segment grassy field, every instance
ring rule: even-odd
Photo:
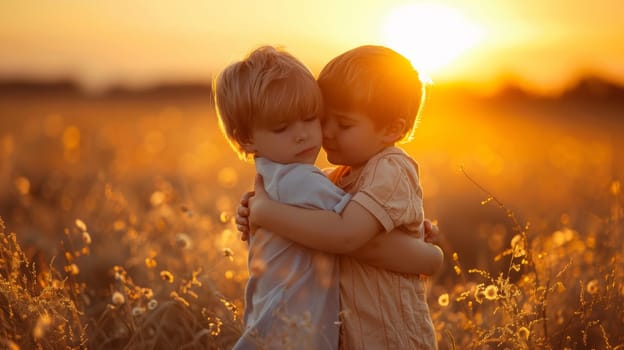
[[[208,98],[176,95],[86,98],[69,95],[8,94],[0,97],[0,347],[11,349],[229,349],[242,330],[243,289],[247,278],[246,245],[240,241],[231,219],[241,194],[251,188],[254,167],[237,159],[220,134]],[[576,105],[550,101],[451,98],[434,90],[414,142],[404,146],[421,164],[426,216],[437,221],[444,235],[446,267],[430,281],[429,303],[442,349],[538,348],[553,349],[624,349],[624,292],[622,183],[624,179],[624,123],[622,107]]]

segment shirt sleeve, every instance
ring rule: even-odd
[[[278,200],[284,203],[307,208],[315,208],[331,210],[340,214],[352,197],[335,185],[325,176],[321,170],[311,165],[296,166],[298,167],[289,168],[287,172],[281,174],[281,178],[277,192],[278,196]]]
[[[357,193],[353,196],[353,200],[361,205],[377,218],[387,232],[408,223],[411,219],[419,216],[416,210],[422,210],[422,192],[419,181],[417,164],[404,156],[388,156],[380,159],[363,172],[362,185]]]

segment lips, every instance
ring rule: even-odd
[[[313,147],[308,148],[303,150],[303,151],[297,153],[296,155],[299,156],[305,155],[313,152],[314,150],[315,152],[316,147],[313,146]]]

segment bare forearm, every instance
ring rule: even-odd
[[[442,250],[439,247],[399,231],[394,231],[389,233],[379,235],[370,241],[361,248],[350,254],[352,256],[368,264],[397,272],[416,274],[434,275],[442,266],[444,257]]]
[[[275,201],[268,200],[250,210],[252,214],[250,218],[253,223],[286,238],[308,247],[326,252],[342,254],[353,251],[364,245],[377,232],[381,230],[380,225],[375,218],[358,204],[350,202],[341,215],[331,211],[325,210],[307,209],[288,205]]]

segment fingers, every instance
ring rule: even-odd
[[[237,229],[241,235],[240,239],[243,241],[247,241],[249,238],[249,222],[248,218],[250,212],[248,207],[249,203],[249,199],[254,195],[254,191],[250,191],[243,194],[240,200],[240,204],[236,212],[235,222],[236,222]]]
[[[249,237],[249,231],[247,230],[247,226],[243,226],[237,225],[239,232],[241,236],[240,237],[241,241],[248,241]]]
[[[430,220],[429,219],[425,219],[424,222],[424,229],[425,235],[427,235],[431,232],[432,228],[432,224]]]
[[[431,243],[437,243],[440,239],[439,227],[429,219],[425,219],[424,224],[424,231],[425,241]]]
[[[246,222],[250,212],[249,208],[244,206],[239,206],[237,210],[236,221],[238,223],[243,224],[247,224]],[[239,219],[246,221],[244,222],[239,222]]]
[[[248,206],[249,198],[250,198],[254,195],[254,191],[248,191],[241,196],[240,203],[241,206]]]

